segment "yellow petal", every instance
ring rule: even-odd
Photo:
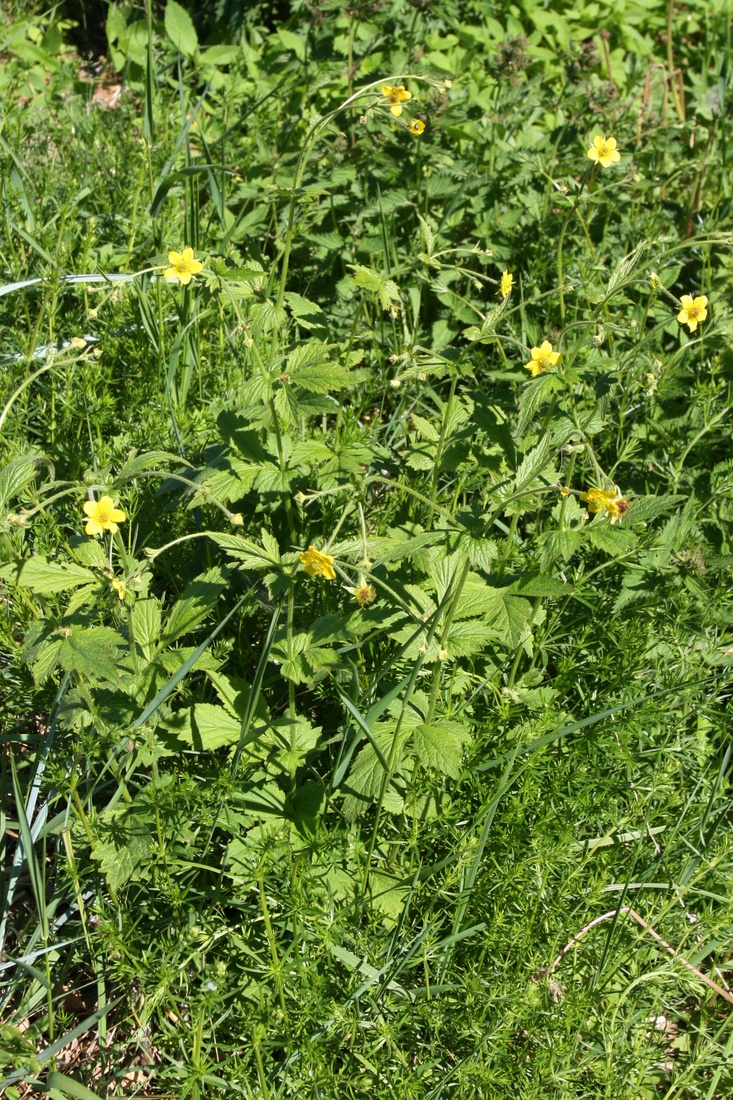
[[[175,251],[169,251],[168,256],[169,264],[174,266],[181,263],[182,259],[181,254]]]
[[[86,500],[83,504],[83,510],[86,515],[91,517],[95,514],[96,510],[96,502]]]
[[[392,105],[390,109],[391,114],[395,117],[400,117],[402,113],[403,109],[401,104],[397,103]]]
[[[699,309],[703,309],[707,306],[708,302],[708,298],[704,295],[694,298],[694,306]]]
[[[682,295],[680,300],[682,305],[684,309],[688,309],[694,306],[694,302],[692,296],[688,294]]]
[[[541,344],[540,349],[541,357],[546,357],[552,355],[552,345],[547,339]]]
[[[111,522],[117,523],[122,522],[126,520],[126,515],[124,511],[118,508],[113,508],[109,513],[109,518]]]
[[[189,270],[192,275],[198,274],[203,268],[203,263],[197,260],[193,260],[189,265]]]
[[[85,533],[90,536],[95,536],[103,533],[103,527],[95,520],[90,518],[85,525]]]
[[[181,255],[182,262],[188,265],[193,261],[194,257],[194,253],[193,248],[189,247],[185,247]]]
[[[178,278],[180,283],[185,286],[189,284],[191,280],[191,274],[189,270],[184,270],[179,273]]]

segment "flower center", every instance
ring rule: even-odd
[[[98,523],[103,524],[107,523],[110,519],[108,509],[101,507],[97,509],[96,519]]]
[[[700,307],[694,305],[688,307],[687,311],[688,320],[699,320],[700,314]]]

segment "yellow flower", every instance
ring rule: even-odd
[[[501,279],[500,292],[503,299],[506,299],[510,294],[512,290],[514,277],[512,273],[505,271],[502,274]]]
[[[309,576],[314,576],[323,575],[326,579],[331,581],[336,579],[336,575],[333,565],[334,558],[327,554],[323,554],[310,545],[307,551],[300,553],[300,560]]]
[[[688,325],[690,332],[694,332],[696,330],[698,323],[705,320],[707,316],[707,310],[708,298],[703,295],[697,297],[693,300],[692,295],[682,295],[680,300],[682,308],[677,317],[679,323]]]
[[[531,360],[523,366],[530,371],[533,378],[559,363],[562,354],[553,351],[552,344],[547,339],[538,347],[531,348]]]
[[[615,486],[613,492],[595,487],[591,487],[587,492],[580,494],[580,499],[586,502],[589,512],[598,513],[605,511],[611,518],[611,523],[614,524],[628,512],[632,503],[622,496],[619,489]]]
[[[124,601],[127,593],[124,584],[120,580],[113,578],[110,583],[112,588],[117,594],[120,601]]]
[[[83,507],[84,512],[88,518],[85,527],[85,534],[92,536],[100,535],[105,531],[109,531],[114,534],[118,532],[118,524],[126,520],[126,514],[120,509],[115,507],[112,498],[103,495],[98,501],[85,501]]]
[[[402,103],[409,101],[412,97],[410,92],[406,90],[403,86],[389,87],[391,86],[382,86],[381,91],[390,104],[390,111],[394,117],[399,117],[402,113]]]
[[[616,139],[612,137],[606,138],[601,135],[594,137],[592,145],[587,151],[587,156],[596,163],[600,163],[602,167],[607,168],[620,160],[620,154],[617,149],[617,144]]]
[[[183,285],[190,283],[192,277],[200,272],[203,268],[203,264],[194,258],[194,253],[192,247],[185,247],[182,252],[170,251],[168,257],[170,266],[164,272],[164,278],[178,281]]]
[[[84,338],[78,337],[73,337],[70,342],[71,347],[76,350],[83,350],[87,346],[87,342]]]
[[[425,123],[418,119],[413,119],[409,127],[410,132],[414,135],[419,136],[424,132],[425,128]]]

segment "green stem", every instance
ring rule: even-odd
[[[257,880],[261,906],[271,957],[280,1006],[287,1025],[288,1013],[284,993],[281,964],[267,904],[263,878],[260,874]]]
[[[431,503],[426,526],[430,528],[432,521],[436,501],[440,466],[452,408],[452,404],[455,397],[458,379],[458,372],[456,371],[453,376],[447,402],[445,407],[435,456],[431,489]]]
[[[563,247],[565,235],[570,222],[579,206],[584,195],[585,187],[596,165],[591,165],[580,182],[576,199],[563,225],[558,239],[557,252],[558,289],[559,295],[561,325],[565,324],[565,307],[563,287],[564,274],[563,269]]]
[[[503,552],[497,567],[497,578],[502,579],[506,565],[511,554],[519,518],[519,514],[516,510],[512,516],[510,523],[510,527],[506,537]]]

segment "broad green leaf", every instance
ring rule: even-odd
[[[286,799],[284,810],[285,815],[295,822],[296,826],[312,831],[317,823],[319,812],[323,804],[325,796],[325,786],[319,781],[308,781],[296,788],[294,793]]]
[[[567,562],[579,548],[583,541],[583,531],[573,528],[566,528],[561,530],[551,531],[542,540],[542,568],[548,568],[558,561]]]
[[[191,708],[189,729],[192,743],[194,748],[201,751],[212,751],[224,745],[232,745],[238,742],[241,731],[241,719],[231,716],[227,709],[212,704],[200,703]],[[185,730],[177,734],[188,741]]]
[[[642,496],[634,498],[631,503],[631,508],[623,520],[624,526],[648,521],[682,504],[687,498],[681,495],[668,494],[657,496]]]
[[[0,578],[29,589],[36,594],[45,595],[61,592],[82,584],[97,583],[98,577],[88,569],[72,563],[50,562],[43,556],[38,555],[17,563],[6,565],[0,570]]]
[[[422,764],[452,778],[458,778],[461,771],[461,760],[463,747],[471,738],[470,732],[466,726],[454,720],[440,719],[428,724],[422,723],[415,728],[412,734],[412,745],[418,758]]]
[[[304,61],[306,56],[306,41],[291,31],[281,27],[275,32],[277,37],[285,48],[294,52],[299,61]]]
[[[535,483],[539,475],[551,462],[550,436],[545,435],[540,443],[529,452],[520,464],[516,472],[512,492],[517,493],[528,488]]]
[[[344,812],[348,820],[354,820],[379,795],[384,777],[384,769],[377,754],[371,744],[367,744],[358,754],[346,781],[343,785],[350,793],[344,802]],[[373,729],[373,736],[385,761],[390,758],[394,736],[394,722],[377,724]],[[390,813],[400,813],[403,803],[401,796],[394,790],[388,789],[383,806]],[[393,763],[396,775],[403,760],[403,752],[407,735],[404,731],[400,735],[399,743],[394,753]]]
[[[377,295],[384,310],[389,309],[392,304],[400,302],[400,292],[394,281],[389,279],[370,268],[360,265],[347,265],[353,268],[354,273],[352,277],[356,286],[367,290]]]
[[[198,47],[198,40],[194,25],[188,12],[175,0],[168,0],[165,11],[164,22],[166,33],[178,50],[187,57],[193,57]]]
[[[88,628],[72,628],[69,634],[63,637],[58,657],[60,665],[67,671],[77,671],[92,681],[102,679],[117,685],[122,674],[115,659],[119,650],[125,643],[123,638],[112,628],[100,626]]]
[[[178,601],[173,606],[163,629],[162,642],[168,644],[190,631],[202,621],[213,607],[227,584],[221,569],[216,567],[189,584]]]
[[[520,597],[512,595],[505,589],[494,589],[493,609],[486,615],[486,621],[493,629],[497,637],[511,648],[517,647],[526,635],[532,611],[529,601]]]
[[[161,608],[158,599],[152,598],[137,600],[133,606],[132,617],[135,641],[141,648],[145,656],[148,660],[152,659],[161,632]]]
[[[82,565],[101,570],[109,569],[109,561],[102,542],[96,538],[80,537],[69,541],[75,556]]]
[[[594,522],[586,527],[586,534],[588,539],[596,548],[613,555],[623,554],[633,548],[638,542],[637,537],[633,531],[617,527],[606,522]]]
[[[131,878],[147,878],[150,871],[150,848],[154,838],[154,817],[149,808],[137,806],[133,803],[107,809],[97,822],[97,836],[92,845],[92,858],[96,860],[111,889],[118,890]]]
[[[44,461],[40,456],[30,455],[22,455],[12,461],[0,471],[0,512],[4,511],[15,498],[35,479],[38,466]]]

